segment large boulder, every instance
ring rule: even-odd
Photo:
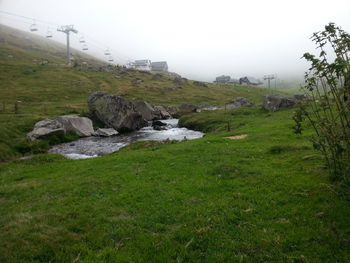
[[[84,117],[80,117],[76,115],[62,115],[64,116],[59,116],[53,119],[55,120],[62,124],[66,132],[71,132],[76,134],[81,137],[83,137],[92,136],[94,132],[92,121],[88,118]]]
[[[65,130],[62,124],[56,120],[46,119],[41,121],[40,121],[35,124],[33,131],[27,134],[27,138],[33,141],[34,140],[44,138],[50,136],[62,136],[65,134]]]
[[[158,105],[156,106],[154,106],[154,108],[157,114],[159,120],[160,119],[167,119],[171,118],[171,114],[166,110],[164,106]]]
[[[141,128],[147,126],[147,122],[143,119],[141,114],[137,111],[133,103],[124,98],[120,96],[115,95],[111,95],[105,92],[97,91],[91,95],[88,99],[88,103],[89,111],[101,121],[106,125],[115,129],[119,132],[124,132],[136,130]]]
[[[251,102],[247,99],[243,97],[239,97],[237,98],[226,104],[225,103],[225,108],[228,109],[233,109],[243,107],[249,107],[254,106],[254,103]]]
[[[294,106],[296,102],[294,98],[282,95],[275,94],[271,94],[266,96],[264,101],[263,104],[263,108],[269,111],[273,112],[281,110],[290,108]]]
[[[136,100],[135,106],[136,110],[141,114],[144,120],[149,121],[153,120],[154,119],[159,118],[158,113],[150,104],[144,101],[140,100],[138,100],[137,102]]]

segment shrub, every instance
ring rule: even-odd
[[[350,65],[349,61],[350,51],[350,35],[346,32],[332,23],[325,26],[325,30],[313,34],[312,40],[316,45],[320,52],[318,57],[307,52],[303,56],[307,61],[311,62],[311,66],[305,76],[305,85],[303,88],[308,97],[300,106],[294,117],[296,123],[295,130],[298,134],[302,130],[300,124],[304,118],[307,119],[315,131],[315,135],[312,139],[314,147],[322,152],[326,160],[330,172],[333,178],[344,182],[349,186],[350,164]]]

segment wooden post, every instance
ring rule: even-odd
[[[14,110],[15,114],[18,114],[19,112],[19,102],[21,101],[16,101],[14,105]]]
[[[227,124],[227,131],[231,131],[231,121],[228,121]]]

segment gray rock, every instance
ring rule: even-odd
[[[180,77],[182,76],[176,76],[173,80],[174,83],[180,84],[184,84],[188,82],[189,81],[185,78]]]
[[[163,130],[167,130],[168,129],[164,126],[160,126],[156,125],[154,126],[152,126],[154,130],[161,131]]]
[[[163,75],[159,73],[157,73],[153,75],[152,78],[153,79],[159,79],[163,77]]]
[[[114,129],[112,128],[100,128],[96,130],[93,135],[95,136],[106,137],[114,136],[120,133]]]
[[[209,87],[208,86],[206,83],[198,81],[193,81],[193,84],[197,86],[205,87]]]
[[[167,124],[158,120],[154,121],[153,120],[152,125],[153,129],[156,130],[160,131],[161,130],[167,130]]]
[[[254,103],[251,102],[247,99],[243,97],[239,97],[237,98],[226,104],[225,103],[225,108],[228,109],[233,109],[243,107],[249,107],[254,106]]]
[[[154,106],[155,111],[157,112],[157,117],[158,115],[159,119],[167,119],[171,118],[171,116],[169,112],[168,113],[164,106],[158,105],[156,106]]]
[[[123,132],[136,130],[141,128],[147,126],[147,121],[145,121],[140,113],[138,113],[133,103],[122,97],[115,95],[111,95],[101,91],[97,91],[91,95],[88,99],[88,105],[89,111],[107,126],[115,129],[119,132]]]
[[[179,110],[182,111],[184,111],[195,112],[197,108],[197,106],[190,104],[183,104],[179,106]]]
[[[152,122],[152,126],[166,126],[167,124],[163,122],[160,121],[160,120],[156,120]]]
[[[84,117],[80,117],[76,115],[62,115],[64,116],[59,116],[55,118],[54,119],[62,124],[66,132],[71,132],[77,134],[78,136],[83,137],[91,136],[94,132],[92,121],[88,118]]]
[[[269,111],[273,112],[281,110],[290,108],[294,106],[296,102],[294,98],[282,95],[275,94],[271,94],[266,96],[264,101],[263,104],[263,108]]]
[[[179,110],[179,107],[173,106],[166,106],[166,109],[169,114],[172,115],[176,114]]]
[[[310,97],[306,94],[296,94],[293,96],[295,100],[300,101],[308,98]]]
[[[157,111],[148,103],[144,101],[140,100],[139,100],[135,103],[135,107],[137,111],[138,112],[142,115],[143,119],[147,121],[150,121],[159,117]]]
[[[173,87],[167,87],[169,88],[165,87],[164,89],[170,91],[175,91],[183,88],[181,87],[183,86],[177,86]]]
[[[47,137],[50,136],[62,136],[65,134],[65,130],[62,124],[58,121],[49,119],[45,119],[45,120],[40,121],[35,124],[33,131],[27,134],[27,138],[33,141],[34,140]]]

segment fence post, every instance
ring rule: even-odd
[[[18,114],[19,112],[19,102],[21,101],[16,101],[14,105],[14,110],[15,114]]]

